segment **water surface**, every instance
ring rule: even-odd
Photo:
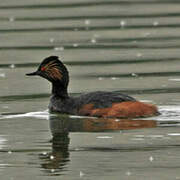
[[[65,180],[88,179],[135,179],[139,180],[160,179],[165,180],[180,179],[179,164],[180,126],[180,100],[179,96],[180,78],[180,50],[180,25],[179,21],[180,13],[179,1],[175,0],[127,0],[105,1],[73,0],[33,1],[5,1],[0,3],[0,53],[1,57],[0,64],[0,171],[1,179],[19,180],[42,179],[61,179]],[[27,78],[24,73],[34,71],[42,59],[51,55],[58,55],[69,69],[70,77],[69,93],[74,96],[81,93],[102,90],[126,93],[144,102],[156,104],[161,112],[161,116],[143,119],[108,119],[71,116],[59,114],[50,114],[47,109],[51,90],[51,86],[47,81],[37,77]]]

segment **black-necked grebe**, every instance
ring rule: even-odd
[[[57,56],[51,56],[44,59],[38,68],[36,72],[25,74],[29,76],[37,75],[42,77],[48,80],[52,83],[52,95],[50,101],[49,107],[50,111],[64,113],[68,114],[88,116],[105,117],[133,118],[136,117],[148,117],[158,115],[159,113],[156,106],[137,101],[134,98],[124,94],[113,92],[106,92],[100,91],[83,94],[78,97],[70,97],[67,90],[69,81],[69,76],[68,71],[64,64],[59,60]]]

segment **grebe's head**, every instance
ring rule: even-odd
[[[41,62],[41,63],[38,68],[36,72],[25,74],[28,76],[33,76],[37,75],[42,77],[53,83],[58,85],[59,84],[65,86],[63,87],[68,87],[69,77],[67,69],[63,63],[59,60],[57,56],[51,56],[46,58]]]

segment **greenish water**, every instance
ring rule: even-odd
[[[74,1],[70,0],[34,1],[14,0],[16,1],[0,1],[0,125],[0,176],[2,180],[60,179],[67,180],[90,179],[107,180],[111,179],[156,180],[165,180],[180,179],[179,163],[180,132],[180,100],[179,96],[180,82],[180,25],[179,21],[180,15],[180,2],[176,0],[99,0],[78,0]],[[156,104],[159,108],[161,115],[153,118],[130,120],[107,119],[50,114],[47,109],[51,88],[49,82],[38,77],[26,77],[25,74],[36,69],[42,59],[51,55],[58,55],[69,69],[70,77],[69,94],[75,95],[85,92],[101,90],[123,92],[145,102]]]

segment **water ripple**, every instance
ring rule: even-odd
[[[147,0],[146,2],[141,0],[125,1],[118,1],[111,0],[111,1],[107,2],[109,1],[90,2],[92,1],[86,2],[79,2],[71,3],[73,2],[67,3],[58,3],[52,4],[54,3],[42,4],[37,4],[31,5],[33,4],[25,5],[2,5],[1,4],[0,9],[32,9],[39,8],[37,9],[46,8],[61,8],[78,7],[84,7],[96,6],[113,5],[123,5],[127,6],[135,4],[141,5],[152,4],[179,4],[180,2],[177,0],[171,0],[171,2],[168,1],[170,0],[162,0],[164,1],[156,0]]]
[[[180,126],[180,106],[176,106],[170,105],[172,106],[158,106],[161,115],[153,117],[147,118],[142,118],[142,120],[146,119],[147,120],[153,120],[158,122],[159,123],[158,125],[159,127],[168,126]],[[7,119],[24,118],[29,117],[41,119],[45,119],[47,120],[52,117],[58,117],[63,119],[64,117],[63,113],[61,118],[61,114],[57,113],[58,114],[52,114],[48,112],[48,110],[45,111],[32,112],[24,113],[5,113],[0,115],[0,119]],[[71,115],[70,116],[66,116],[68,117],[74,121],[79,121],[80,119],[84,119],[88,118],[89,119],[93,118],[94,119],[94,117],[77,116]],[[104,137],[97,137],[100,138],[107,138],[103,136]],[[96,118],[95,117],[96,121],[98,121],[98,118]]]

